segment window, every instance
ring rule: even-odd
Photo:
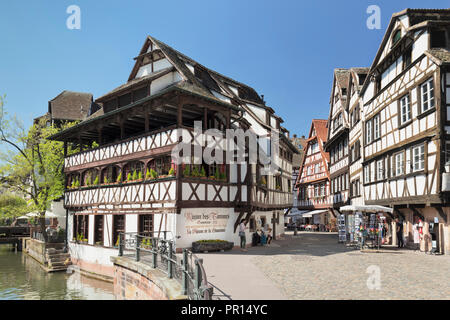
[[[403,124],[411,120],[411,113],[410,98],[409,94],[400,99],[400,123]]]
[[[445,48],[446,46],[446,35],[444,30],[432,30],[431,35],[431,48]]]
[[[125,231],[125,216],[123,215],[113,215],[113,241],[112,245],[115,246],[116,246],[117,243],[118,245],[119,233],[124,233]]]
[[[392,46],[394,46],[401,38],[401,30],[399,30],[395,31],[395,32],[392,39]]]
[[[76,239],[81,236],[84,239],[88,239],[89,229],[89,215],[76,215],[78,216],[74,216],[74,232],[75,230],[73,237]]]
[[[412,60],[412,47],[410,47],[403,55],[402,59],[403,63],[402,69],[404,70],[411,64]]]
[[[319,185],[316,184],[314,187],[314,197],[318,197],[319,195]]]
[[[370,183],[370,165],[366,165],[365,167],[364,165],[364,182],[366,183]]]
[[[414,172],[424,170],[424,145],[420,145],[422,146],[417,146],[412,149],[413,153],[413,170]]]
[[[450,142],[446,142],[445,157],[445,164],[449,164],[450,162]]]
[[[320,192],[321,196],[325,196],[325,184],[321,184],[321,194]]]
[[[434,107],[434,85],[433,78],[431,78],[421,85],[420,89],[421,97],[421,111],[422,113]]]
[[[395,154],[394,158],[395,160],[395,166],[394,170],[395,176],[399,176],[404,174],[404,153],[403,152]]]
[[[374,136],[374,140],[380,138],[380,115],[378,114],[373,118],[374,124],[373,122]]]
[[[315,164],[315,171],[314,171],[316,174],[319,173],[319,164]]]
[[[94,218],[94,243],[97,245],[103,245],[103,234],[104,216],[102,215],[95,215]]]
[[[366,124],[366,143],[369,144],[372,142],[372,123],[371,121],[367,121]]]
[[[341,141],[339,144],[339,158],[340,160],[343,156],[343,144]]]
[[[379,181],[384,179],[384,160],[382,159],[383,160],[378,160],[376,164],[377,170],[377,180]]]
[[[148,236],[152,236],[153,228],[153,215],[149,214],[145,215],[139,215],[139,233],[144,234]]]

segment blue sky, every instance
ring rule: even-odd
[[[66,0],[28,1],[17,0],[0,2],[0,94],[7,94],[7,110],[19,115],[27,125],[32,119],[45,113],[48,107],[48,102],[63,90],[90,92],[97,97],[126,82],[134,61],[147,35],[152,35],[208,67],[255,88],[285,121],[284,125],[292,134],[307,135],[312,118],[328,118],[329,100],[334,68],[361,67],[370,65],[392,14],[407,8],[448,8],[448,0],[444,1],[374,1],[355,0],[339,1],[284,1],[240,0],[140,1]],[[67,7],[74,4],[81,8],[81,30],[70,30],[66,28]],[[378,5],[381,9],[381,30],[369,30],[366,26],[367,15],[366,10],[369,5]]]

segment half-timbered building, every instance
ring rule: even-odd
[[[298,150],[290,143],[288,131],[280,125],[283,121],[253,88],[211,70],[154,38],[148,37],[135,60],[135,64],[126,83],[94,100],[102,108],[92,113],[81,123],[54,136],[53,139],[64,141],[66,151],[74,147],[81,148],[80,152],[73,154],[67,153],[64,166],[67,179],[65,202],[69,215],[68,234],[72,259],[85,270],[107,274],[112,274],[112,265],[108,257],[115,254],[120,232],[157,233],[167,231],[167,235],[175,239],[177,248],[190,247],[193,241],[208,239],[221,239],[239,243],[237,225],[244,218],[249,227],[247,231],[247,243],[251,242],[251,231],[269,224],[275,237],[284,232],[284,210],[292,206],[292,156]],[[174,148],[187,138],[200,143],[203,152],[206,147],[196,140],[194,126],[196,122],[202,124],[202,130],[215,129],[216,134],[224,138],[226,130],[236,129],[249,130],[261,138],[260,145],[272,159],[277,168],[275,175],[267,174],[263,165],[249,163],[248,149],[243,162],[207,164],[204,160],[176,163],[171,155]],[[276,131],[279,149],[275,150],[269,134]]]
[[[335,214],[332,212],[333,198],[330,193],[330,177],[328,165],[329,163],[329,153],[325,151],[324,146],[327,141],[327,120],[322,120],[314,119],[311,126],[300,169],[296,185],[298,189],[298,209],[312,211],[303,215],[305,217],[311,214],[317,217],[312,217],[312,223],[321,225],[324,227],[335,222]]]
[[[368,72],[369,68],[351,68],[349,77],[347,107],[349,118],[349,136],[348,151],[349,173],[349,190],[350,204],[355,205],[364,205],[362,182],[363,181],[362,168],[362,159],[361,152],[363,144],[362,127],[362,116],[363,108],[360,97],[360,93]]]
[[[421,242],[422,250],[431,251],[432,239],[436,238],[437,251],[450,253],[449,206],[449,187],[446,177],[449,173],[447,163],[448,159],[450,131],[450,51],[450,10],[418,9],[407,9],[393,15],[362,89],[364,131],[363,155],[364,203],[392,206],[396,215],[405,221],[404,235],[409,243],[413,240],[412,224],[420,218],[424,224],[424,235]]]
[[[337,212],[340,206],[348,204],[349,200],[349,155],[348,151],[349,123],[348,106],[347,102],[348,98],[348,87],[350,76],[350,71],[346,69],[335,69],[332,90],[330,100],[330,112],[328,120],[328,133],[327,142],[325,146],[325,151],[329,152],[330,158],[329,169],[331,185],[332,205]]]

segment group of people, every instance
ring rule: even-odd
[[[272,229],[266,224],[263,229],[259,229],[253,234],[252,239],[252,244],[253,246],[269,244],[271,243],[273,237],[271,236]],[[239,228],[240,246],[242,251],[246,252],[246,237],[245,230],[246,228],[245,223],[245,219],[242,219]]]

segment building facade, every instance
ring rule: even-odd
[[[69,210],[68,225],[69,246],[72,260],[84,270],[109,275],[114,271],[108,257],[117,254],[119,233],[144,233],[162,236],[163,232],[176,241],[177,249],[191,247],[193,240],[220,239],[239,244],[237,226],[243,218],[247,225],[247,243],[251,243],[251,233],[267,225],[272,228],[274,239],[284,232],[284,211],[292,206],[292,157],[296,150],[289,140],[289,132],[281,126],[283,122],[252,88],[209,69],[154,38],[148,36],[138,56],[127,83],[96,99],[94,103],[102,107],[75,126],[55,135],[53,139],[64,141],[67,154],[64,167],[67,179],[67,188],[65,194],[65,207]],[[189,155],[189,151],[199,147],[202,155],[208,152],[215,160],[222,151],[224,156],[232,150],[215,151],[213,142],[226,138],[227,131],[240,130],[253,133],[258,139],[258,164],[249,161],[251,151],[248,139],[244,144],[244,159],[234,159],[231,163],[215,161],[208,162],[204,159]],[[264,171],[269,165],[261,165],[261,154],[270,157],[277,172]],[[172,155],[183,143],[185,148],[179,154],[183,161],[179,164]],[[207,129],[215,133],[204,142],[200,140]],[[70,153],[71,147],[80,147],[82,151],[75,154]]]
[[[329,168],[331,187],[332,205],[337,214],[340,207],[349,203],[349,149],[348,147],[349,133],[348,94],[348,87],[350,76],[350,71],[346,69],[335,69],[330,102],[330,112],[328,122],[328,133],[327,142],[325,146],[325,151],[329,152],[330,158]]]
[[[311,126],[303,159],[296,185],[298,189],[298,209],[312,211],[313,215],[311,223],[321,226],[322,231],[328,226],[334,226],[336,217],[332,209],[333,203],[333,198],[330,191],[329,154],[325,151],[324,146],[327,141],[327,120],[322,120],[314,119]]]
[[[450,56],[450,10],[414,9],[407,9],[393,15],[361,91],[363,111],[363,132],[364,140],[362,148],[363,160],[363,194],[365,204],[374,204],[393,207],[395,216],[404,221],[404,238],[409,245],[413,240],[413,224],[421,220],[423,224],[421,242],[421,250],[430,251],[434,243],[436,250],[442,253],[450,254],[449,205],[449,188],[446,178],[449,171],[447,165],[450,128],[450,72],[449,68]]]

